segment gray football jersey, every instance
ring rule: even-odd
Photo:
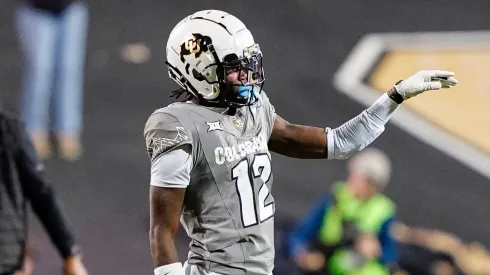
[[[175,103],[154,112],[150,117],[145,127],[145,136],[149,157],[153,160],[177,147],[187,144],[192,145],[193,166],[190,183],[186,190],[181,221],[191,240],[188,262],[202,267],[207,270],[223,274],[245,274],[262,275],[271,273],[274,265],[274,214],[275,210],[274,199],[270,193],[273,180],[271,165],[271,157],[267,145],[274,124],[275,112],[266,95],[263,91],[258,97],[258,102],[254,106],[239,108],[234,116],[222,114],[222,109],[210,108],[190,103]]]

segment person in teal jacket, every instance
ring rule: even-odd
[[[390,228],[395,218],[395,204],[387,197],[381,193],[388,183],[391,173],[391,163],[387,155],[380,150],[368,148],[360,152],[349,161],[348,166],[349,175],[346,182],[338,182],[333,184],[330,192],[322,196],[313,207],[308,214],[297,226],[288,238],[288,252],[305,274],[352,275],[388,275],[397,262],[396,244],[390,233]]]

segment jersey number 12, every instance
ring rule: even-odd
[[[265,204],[265,200],[269,195],[270,191],[266,184],[270,179],[272,173],[270,157],[266,154],[256,154],[250,166],[247,158],[243,159],[232,169],[231,174],[233,180],[236,180],[236,187],[240,201],[241,215],[243,226],[248,227],[255,225],[259,223],[258,218],[262,223],[274,215],[273,203]],[[254,187],[255,178],[260,178],[263,183],[260,188],[258,194],[258,206],[255,202]]]

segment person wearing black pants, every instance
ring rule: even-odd
[[[43,175],[43,167],[37,157],[36,152],[23,125],[15,116],[0,110],[0,275],[24,274],[22,270],[25,255],[26,239],[28,231],[28,218],[27,205],[29,204],[44,226],[50,238],[64,260],[64,273],[68,275],[88,275],[82,261],[79,247],[75,242],[73,234],[69,228],[53,189],[46,181]]]

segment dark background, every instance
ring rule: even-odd
[[[152,274],[148,237],[148,206],[149,164],[142,135],[144,123],[152,111],[169,103],[168,93],[176,87],[168,78],[164,64],[166,39],[173,26],[185,16],[201,9],[222,9],[235,15],[246,23],[264,52],[266,79],[265,89],[280,115],[291,122],[324,127],[336,127],[365,109],[337,91],[332,87],[332,76],[354,46],[364,34],[371,32],[465,30],[490,29],[490,0],[458,1],[379,1],[345,0],[341,1],[311,0],[286,1],[282,0],[217,1],[107,0],[89,1],[90,22],[86,65],[84,155],[79,162],[67,163],[56,160],[48,161],[49,177],[59,194],[79,241],[84,247],[86,263],[91,274]],[[479,241],[490,246],[490,181],[440,152],[424,144],[392,125],[388,125],[385,133],[373,144],[389,153],[394,163],[394,176],[387,192],[398,204],[399,219],[409,224],[443,229],[455,233],[467,241]],[[320,192],[325,191],[332,182],[345,176],[345,161],[304,161],[273,155],[273,170],[275,174],[273,193],[276,201],[278,233],[284,229],[283,224],[292,222],[303,215]],[[17,110],[22,64],[13,22],[15,0],[3,0],[0,12],[0,97],[8,108]],[[60,261],[39,224],[35,220],[31,236],[37,248],[37,274],[59,274]],[[125,43],[146,43],[152,53],[148,63],[137,65],[125,63],[120,57],[120,51]],[[186,253],[187,240],[182,238],[182,256]]]

